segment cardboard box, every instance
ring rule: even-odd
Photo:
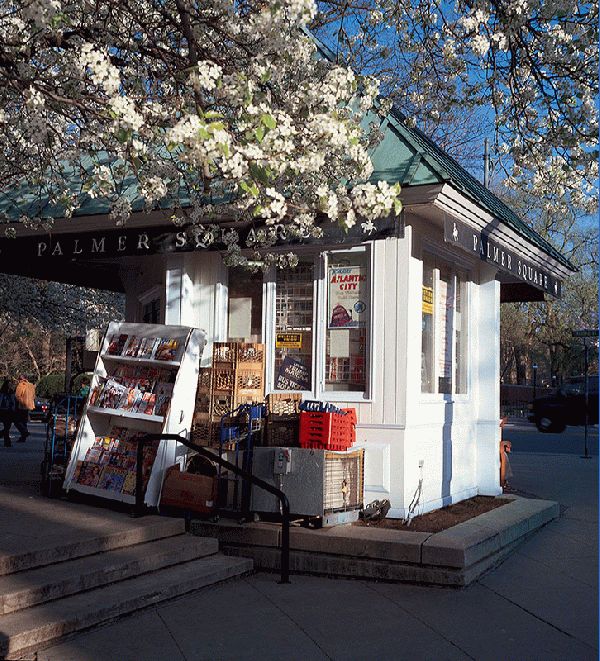
[[[180,471],[178,466],[173,466],[167,470],[162,490],[160,505],[184,509],[206,514],[212,513],[216,506],[216,492],[217,486],[216,477],[193,474]]]

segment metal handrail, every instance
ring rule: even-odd
[[[205,448],[197,445],[177,434],[148,434],[142,436],[137,439],[136,487],[135,492],[135,513],[142,516],[144,508],[143,477],[143,446],[148,442],[159,440],[174,440],[195,451],[202,456],[226,468],[243,479],[272,494],[278,498],[281,505],[282,523],[281,554],[281,583],[285,584],[289,583],[290,509],[288,498],[283,492],[272,485],[231,463],[219,456],[214,454]]]

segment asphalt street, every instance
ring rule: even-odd
[[[504,427],[503,434],[503,439],[512,441],[512,452],[564,454],[584,455],[584,427],[567,427],[563,433],[540,433],[533,423],[517,420],[513,420]],[[588,453],[594,456],[598,456],[598,426],[589,426],[588,431]]]

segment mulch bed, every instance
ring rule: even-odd
[[[410,525],[406,525],[399,519],[393,519],[387,518],[375,523],[356,522],[355,525],[394,529],[407,531],[436,533],[447,529],[511,502],[511,500],[487,496],[477,496],[472,498],[413,518]]]

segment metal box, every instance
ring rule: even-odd
[[[291,513],[299,517],[322,517],[324,523],[343,522],[356,519],[359,511],[363,506],[364,466],[364,449],[344,452],[290,447],[285,449],[289,452],[291,469],[288,474],[274,475],[275,454],[280,448],[254,448],[253,457],[253,474],[280,489],[286,494],[290,502]],[[276,497],[253,485],[251,501],[251,510],[259,513],[279,512],[279,502]]]

